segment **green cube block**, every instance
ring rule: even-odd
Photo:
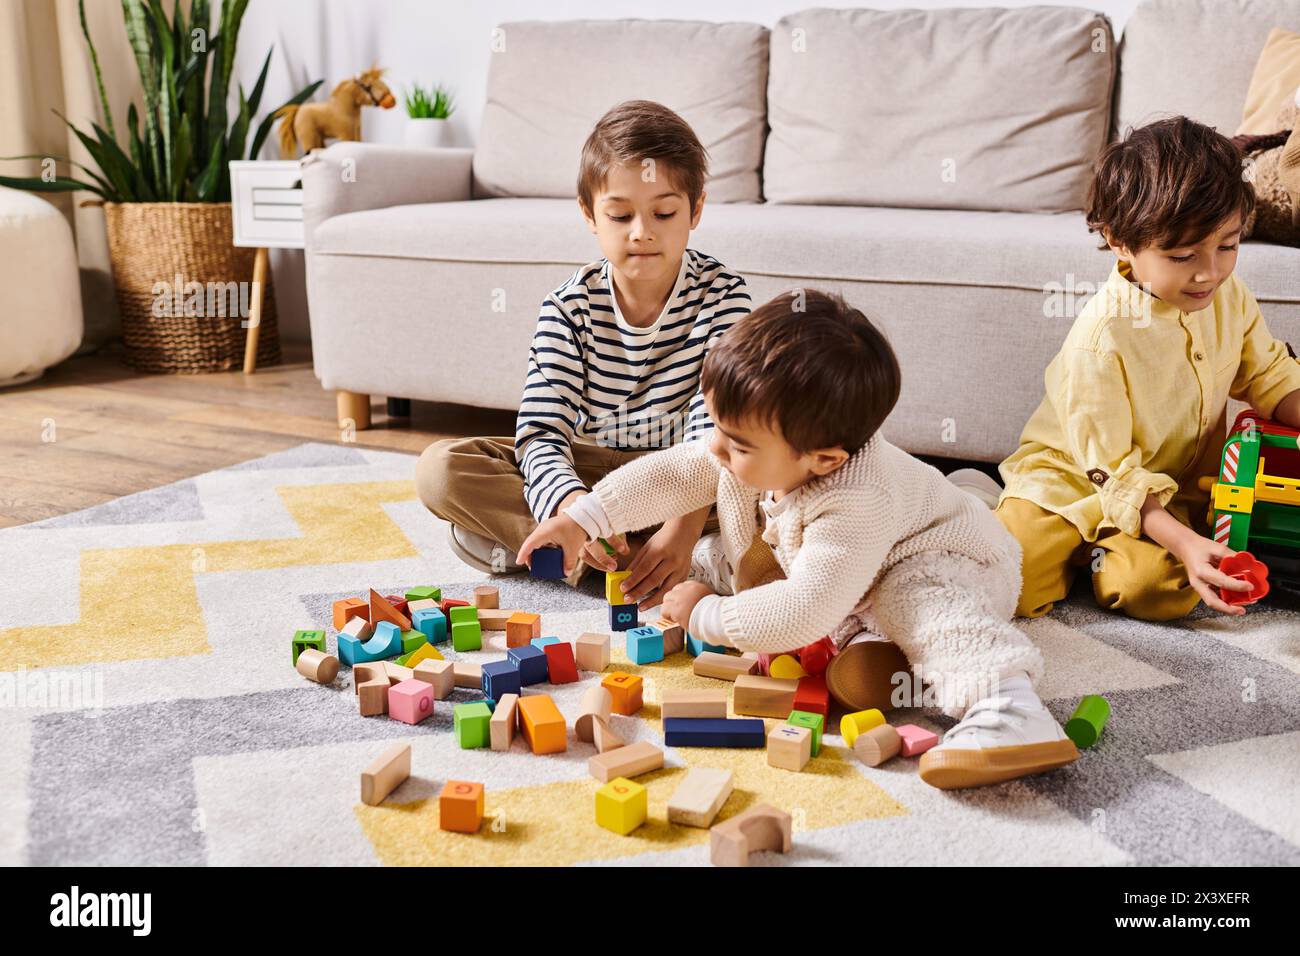
[[[471,606],[454,606],[449,609],[449,623],[454,624],[464,622],[478,622],[478,608]]]
[[[462,749],[475,749],[490,746],[490,723],[492,711],[484,702],[478,702],[458,704],[454,706],[454,730],[457,741]]]
[[[411,601],[428,599],[436,601],[442,601],[441,587],[426,586],[409,589],[405,594],[405,598],[408,602]]]
[[[454,649],[459,652],[480,650],[482,646],[481,625],[477,620],[452,623],[451,629],[452,641]]]
[[[814,757],[819,754],[824,726],[824,717],[820,714],[794,710],[787,719],[787,724],[807,728],[812,731],[812,740],[811,753]]]
[[[427,643],[427,637],[421,632],[417,630],[408,630],[402,632],[402,638],[403,654],[408,655],[415,651],[421,645]]]
[[[325,653],[327,649],[325,632],[321,630],[297,630],[294,635],[292,641],[292,660],[295,667],[301,651],[308,648],[312,648]]]

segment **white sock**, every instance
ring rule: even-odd
[[[1000,679],[997,692],[999,696],[1009,696],[1019,706],[1025,709],[1040,709],[1044,706],[1035,691],[1026,672],[1020,672],[1014,675]]]

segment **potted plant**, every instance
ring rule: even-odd
[[[452,92],[440,85],[426,89],[415,83],[404,97],[409,119],[405,129],[405,145],[416,147],[438,147],[447,145],[450,141],[447,121],[455,110]]]
[[[7,159],[52,159],[81,169],[89,179],[57,174],[30,178],[0,176],[0,184],[41,192],[89,190],[102,200],[128,364],[150,372],[198,372],[236,369],[242,364],[246,291],[252,272],[254,250],[233,247],[228,160],[255,158],[272,127],[275,109],[264,118],[249,141],[250,125],[259,107],[271,57],[269,50],[250,95],[238,85],[238,109],[231,118],[226,109],[239,28],[249,0],[224,0],[216,34],[209,38],[211,0],[193,0],[189,20],[177,2],[170,23],[160,0],[122,0],[125,27],[140,75],[144,112],[130,105],[122,147],[103,86],[97,53],[86,26],[83,0],[78,0],[82,27],[96,76],[104,126],[94,122],[86,133],[61,116],[99,167],[97,171],[62,157],[3,157]],[[258,364],[272,364],[280,360],[274,306],[268,280],[259,346]],[[283,105],[303,103],[323,81],[314,82]]]

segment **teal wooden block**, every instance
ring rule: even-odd
[[[481,650],[482,645],[481,626],[478,620],[454,622],[451,627],[453,648],[458,652]]]
[[[471,606],[453,606],[448,609],[448,614],[449,620],[452,625],[463,622],[478,622],[478,608]]]
[[[490,721],[493,711],[484,701],[455,704],[453,720],[455,735],[461,749],[475,749],[488,747],[490,743]]]
[[[700,653],[706,652],[721,653],[725,653],[729,650],[726,646],[710,645],[693,636],[688,633],[686,636],[686,646],[689,654],[693,657],[698,657]]]
[[[310,648],[318,650],[327,654],[326,635],[324,630],[297,630],[292,639],[292,661],[295,666],[301,651]]]
[[[403,655],[409,655],[422,645],[428,642],[427,636],[419,630],[408,630],[401,633]]]
[[[546,645],[560,643],[560,638],[553,636],[544,636],[546,637],[533,638],[530,643],[534,646],[544,649]]]
[[[432,586],[424,586],[410,589],[404,594],[407,601],[423,600],[427,599],[440,602],[442,598],[441,593],[441,588]]]
[[[445,642],[449,636],[447,619],[439,608],[425,608],[415,611],[412,617],[413,627],[423,633],[431,644],[437,644]]]
[[[655,626],[643,626],[628,630],[625,635],[627,656],[636,664],[645,664],[664,661],[664,634]]]
[[[338,638],[339,657],[342,662],[350,666],[400,656],[402,647],[401,632],[393,622],[382,621],[375,627],[373,636],[364,643],[351,635],[340,634]]]
[[[800,727],[806,727],[812,731],[812,741],[811,754],[814,758],[819,754],[824,726],[824,719],[821,714],[795,710],[791,712],[787,720],[787,724]]]

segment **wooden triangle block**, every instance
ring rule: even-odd
[[[625,746],[625,741],[614,731],[599,716],[595,716],[591,722],[595,745],[598,753],[604,753],[608,751],[620,748]]]
[[[369,592],[370,614],[370,622],[373,627],[381,621],[388,621],[394,623],[400,629],[404,631],[413,629],[410,619],[399,611],[384,597],[372,588]]]

